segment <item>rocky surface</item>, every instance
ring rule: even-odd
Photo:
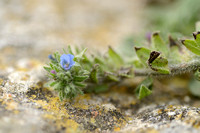
[[[38,0],[26,0],[22,1],[14,0],[9,1],[0,1],[0,17],[1,21],[0,25],[1,29],[0,34],[0,127],[0,133],[9,133],[13,132],[18,133],[27,133],[44,132],[53,133],[57,132],[61,133],[68,132],[134,132],[141,133],[146,132],[155,133],[159,132],[164,133],[187,133],[191,132],[195,133],[200,132],[200,100],[190,95],[186,87],[188,83],[187,78],[188,75],[182,75],[174,78],[170,77],[163,79],[156,79],[154,82],[154,90],[152,95],[140,101],[134,95],[134,89],[141,79],[140,77],[126,82],[128,86],[124,84],[110,88],[108,92],[97,94],[86,94],[78,97],[72,100],[60,101],[54,91],[46,86],[48,80],[43,69],[43,65],[48,62],[47,57],[51,52],[65,47],[68,42],[81,44],[85,43],[89,46],[94,43],[93,47],[103,43],[100,47],[104,48],[108,44],[114,44],[119,41],[119,38],[140,28],[136,26],[139,21],[137,14],[142,8],[144,4],[138,3],[137,6],[130,1],[126,2],[120,0],[119,3],[111,1],[106,3],[91,0],[87,0],[83,2],[77,3],[72,0],[66,1],[60,0],[56,3],[50,0],[43,0],[42,2]],[[136,16],[131,18],[133,11]]]

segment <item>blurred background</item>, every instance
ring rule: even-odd
[[[72,45],[76,44],[81,45],[87,45],[92,47],[97,46],[104,48],[105,46],[118,44],[123,37],[132,33],[136,34],[144,28],[144,23],[142,21],[142,15],[146,2],[143,0],[140,1],[136,0],[117,0],[119,1],[111,0],[107,1],[107,0],[100,1],[96,0],[2,0],[0,3],[0,46],[11,45],[36,45],[41,48],[45,47],[49,48],[49,47],[58,49],[63,47],[63,45]]]
[[[20,48],[16,53],[18,55],[22,55],[22,52],[26,52],[30,55],[35,52],[34,58],[38,54],[47,56],[51,52],[64,48],[68,45],[83,45],[86,47],[93,49],[97,49],[100,51],[106,51],[108,46],[120,46],[127,47],[130,52],[133,45],[143,45],[145,39],[145,35],[154,31],[161,31],[161,33],[167,35],[171,33],[176,36],[180,37],[183,35],[191,35],[195,28],[195,23],[200,17],[200,1],[196,0],[117,0],[70,0],[0,0],[0,48],[10,47],[13,48],[14,46]],[[5,51],[1,49],[1,54],[7,53],[11,50]],[[13,55],[13,51],[9,52]],[[24,50],[28,47],[29,50]]]

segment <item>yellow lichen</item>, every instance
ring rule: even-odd
[[[75,98],[74,101],[73,107],[84,109],[88,109],[88,105],[86,105],[85,101],[92,99],[91,98],[89,94],[83,94],[85,95],[81,95]]]
[[[95,123],[97,121],[93,118],[91,118],[90,122],[93,123]]]
[[[70,106],[77,109],[88,109],[90,105],[87,103],[90,103],[91,98],[91,94],[80,95],[74,99],[72,100],[70,100],[60,101],[58,97],[51,94],[49,95],[48,91],[50,91],[46,88],[42,88],[44,89],[42,90],[45,95],[45,98],[41,100],[37,100],[37,98],[38,98],[36,94],[31,95],[31,97],[29,93],[29,98],[32,102],[36,103],[37,106],[45,111],[43,118],[50,122],[53,122],[57,129],[60,130],[66,129],[66,132],[87,132],[87,130],[82,130],[84,129],[82,124],[78,124],[75,120],[76,120],[76,116],[73,115],[68,113],[68,110],[66,110],[66,101],[67,103],[71,103]],[[114,130],[118,131],[122,127],[126,124],[126,120],[128,120],[131,118],[125,118],[126,116],[123,117],[126,119],[118,118],[115,115],[114,111],[113,118],[115,122],[115,125]],[[91,112],[92,117],[90,118],[90,122],[94,124],[95,125],[97,116],[102,114],[103,113],[105,113],[105,110],[102,112],[102,107],[97,105],[95,105],[95,110],[97,111]],[[37,89],[37,87],[35,87],[31,89]]]
[[[115,128],[114,129],[115,132],[120,131],[120,127],[117,127]]]
[[[174,119],[178,120],[182,120],[183,118],[182,119],[182,114],[180,114],[176,115],[176,118]]]
[[[194,128],[199,128],[200,126],[200,121],[196,120],[195,120],[193,124],[192,124]]]
[[[0,100],[2,103],[2,105],[4,105],[6,110],[12,111],[14,114],[18,114],[19,113],[18,108],[18,103],[13,100],[9,97],[4,96],[4,97],[5,98],[1,99]]]
[[[38,106],[47,111],[43,116],[43,118],[52,121],[54,121],[56,126],[58,130],[62,129],[64,127],[66,128],[66,132],[69,133],[73,132],[78,131],[78,127],[81,126],[73,120],[71,119],[69,119],[69,115],[66,110],[64,104],[64,102],[61,102],[58,97],[48,97],[48,104],[46,101],[42,100],[30,100],[38,104]],[[34,94],[32,98],[36,97],[34,96]]]
[[[77,130],[79,126],[79,124],[74,121],[75,120],[69,119],[65,122],[66,131],[64,132],[69,133],[79,132],[81,131]]]
[[[162,109],[160,109],[156,112],[159,114],[162,114],[163,110],[162,112]]]
[[[153,129],[147,129],[146,132],[149,133],[158,133],[160,132],[156,130],[152,128]]]
[[[1,77],[0,79],[0,85],[3,84],[3,80],[4,81]]]

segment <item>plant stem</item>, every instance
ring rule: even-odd
[[[195,59],[195,60],[185,63],[183,63],[176,65],[169,66],[170,70],[170,74],[165,74],[159,73],[150,69],[135,69],[134,72],[135,76],[151,76],[149,75],[156,76],[173,76],[185,73],[189,73],[194,71],[200,68],[200,61],[199,59]]]

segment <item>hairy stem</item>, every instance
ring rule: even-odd
[[[169,66],[170,70],[170,74],[165,74],[159,73],[150,69],[135,69],[134,72],[135,76],[150,76],[148,75],[157,76],[172,76],[181,74],[185,73],[189,73],[194,71],[198,69],[199,67],[200,69],[200,60],[198,59],[185,63],[183,63],[176,65]]]

